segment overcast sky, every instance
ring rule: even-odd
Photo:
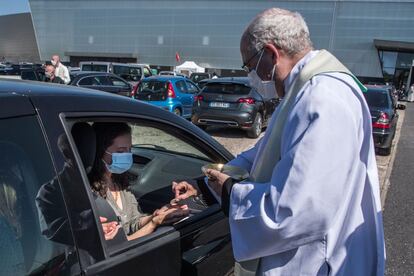
[[[12,14],[19,13],[29,12],[29,9],[28,0],[0,0],[0,15]]]

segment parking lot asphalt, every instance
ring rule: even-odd
[[[386,275],[414,275],[414,220],[413,216],[414,212],[414,114],[414,103],[407,103],[407,108],[405,112],[405,118],[402,127],[395,160],[389,180],[390,184],[388,190],[384,208],[384,226],[387,256],[387,266]]]

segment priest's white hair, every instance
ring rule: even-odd
[[[242,41],[245,41],[248,50],[252,55],[261,50],[266,43],[273,43],[278,47],[285,51],[289,56],[293,56],[305,50],[312,49],[312,43],[310,39],[309,29],[304,19],[299,13],[277,8],[272,8],[264,11],[256,16],[243,33]]]

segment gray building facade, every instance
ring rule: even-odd
[[[315,48],[330,49],[355,75],[363,77],[382,78],[384,72],[397,79],[395,75],[399,69],[405,74],[414,56],[414,0],[375,1],[369,0],[350,1],[342,0],[297,1],[241,0],[228,1],[210,0],[147,1],[119,0],[115,1],[103,0],[29,0],[41,60],[49,60],[52,53],[58,53],[66,60],[121,58],[154,65],[169,66],[177,65],[175,54],[179,53],[182,62],[186,60],[194,61],[201,66],[209,68],[240,69],[241,61],[239,50],[239,41],[244,28],[255,15],[264,9],[275,6],[300,12],[308,23]],[[375,45],[374,40],[396,42],[397,47],[384,49],[382,45]],[[409,46],[401,51],[398,47],[398,42],[404,42]]]
[[[39,53],[36,42],[32,20],[30,13],[22,13],[20,14],[15,14],[0,16],[0,61],[23,62],[27,61],[34,62],[39,62],[40,60]]]

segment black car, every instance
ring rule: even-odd
[[[20,65],[18,64],[14,64],[8,63],[6,64],[0,64],[0,75],[20,75]]]
[[[70,85],[99,90],[116,94],[124,96],[130,97],[133,89],[133,86],[123,79],[112,73],[100,72],[76,71],[71,71],[71,80]]]
[[[263,126],[265,127],[279,101],[275,98],[266,100],[253,88],[249,85],[249,81],[247,77],[238,77],[236,78],[224,78],[212,79],[206,82],[202,90],[194,99],[192,122],[198,126],[204,129],[209,126],[215,125],[239,128],[247,131],[247,137],[256,138],[261,134]]]
[[[195,83],[197,83],[203,80],[207,79],[211,79],[212,77],[213,76],[209,73],[193,73],[190,75],[190,79]]]
[[[43,68],[37,68],[33,69],[22,69],[20,73],[22,81],[23,80],[41,81],[45,81],[46,80],[45,71]]]
[[[87,175],[95,157],[95,135],[91,124],[95,122],[127,122],[133,130],[133,165],[131,169],[130,190],[136,197],[143,212],[149,213],[169,202],[174,196],[170,187],[173,180],[194,179],[206,192],[200,167],[209,163],[224,163],[234,157],[207,134],[186,120],[161,109],[132,99],[98,91],[61,85],[9,80],[0,82],[0,211],[0,256],[2,261],[0,275],[199,275],[226,275],[232,272],[234,262],[231,246],[228,221],[217,202],[206,200],[212,196],[203,192],[203,198],[192,198],[188,205],[191,211],[191,216],[172,225],[161,226],[153,233],[132,241],[125,240],[122,228],[118,232],[119,238],[105,240],[100,219],[101,215],[111,221],[116,219],[113,209],[99,196],[92,192]]]
[[[372,119],[373,135],[375,146],[379,154],[389,155],[391,151],[392,142],[396,132],[396,128],[398,117],[397,109],[403,109],[406,107],[398,104],[390,91],[388,87],[381,86],[367,85],[368,90],[364,94],[364,95],[369,107]]]

